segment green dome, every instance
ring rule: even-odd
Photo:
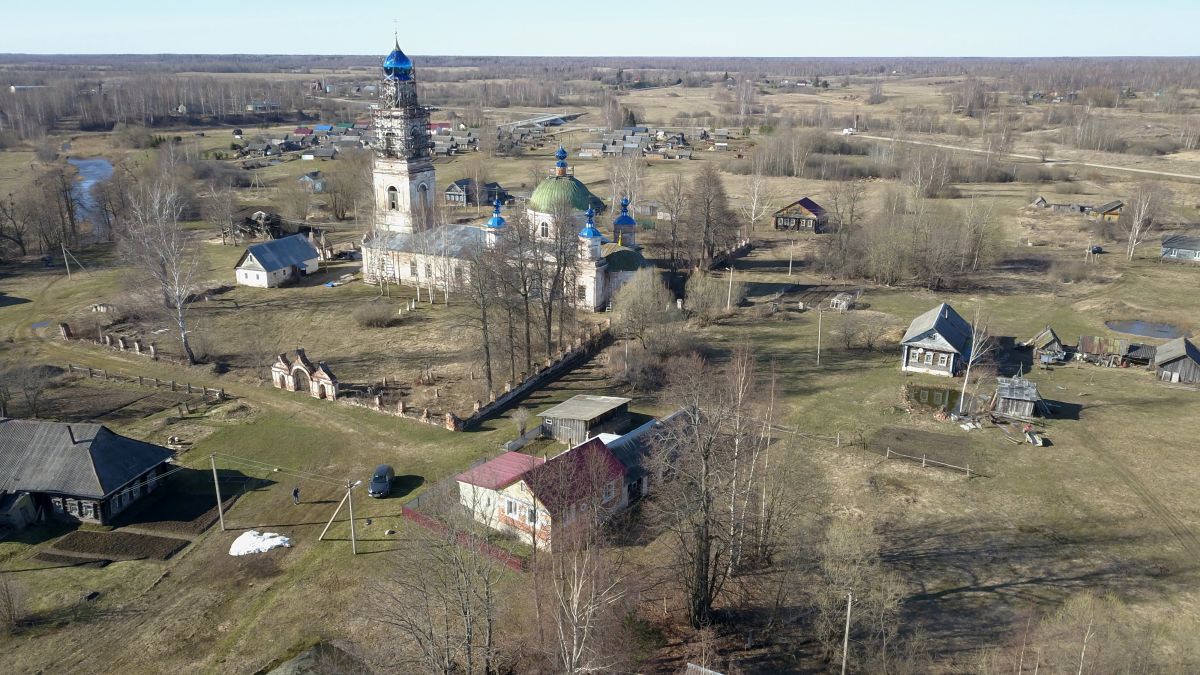
[[[603,204],[584,184],[573,176],[552,176],[543,181],[533,192],[529,201],[529,207],[536,212],[545,213],[551,213],[555,205],[564,202],[569,203],[573,209],[580,212],[585,211],[590,207],[601,209]]]

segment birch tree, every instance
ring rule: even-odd
[[[1143,242],[1146,237],[1155,227],[1159,218],[1165,211],[1170,200],[1170,191],[1165,187],[1156,181],[1144,181],[1137,184],[1122,219],[1127,233],[1127,260],[1133,260],[1137,249]]]
[[[973,314],[969,352],[965,355],[966,369],[959,400],[958,413],[961,415],[967,412],[966,408],[968,397],[968,387],[971,380],[972,369],[984,361],[997,345],[989,330],[989,319],[977,307]]]
[[[179,189],[174,161],[166,160],[155,174],[134,185],[128,198],[129,212],[117,231],[118,249],[122,256],[138,274],[145,275],[160,295],[163,307],[171,319],[185,359],[189,365],[197,362],[191,346],[188,315],[200,267],[200,255],[196,244],[189,236],[180,219],[185,209],[185,201]]]

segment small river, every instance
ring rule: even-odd
[[[99,241],[107,239],[109,234],[105,229],[105,225],[102,218],[96,218],[98,207],[96,198],[93,191],[96,184],[110,178],[113,173],[113,166],[110,161],[104,158],[68,158],[68,162],[77,169],[76,183],[72,191],[77,210],[77,216],[82,220],[86,220],[92,223],[92,239]]]

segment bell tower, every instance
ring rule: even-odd
[[[431,158],[428,126],[429,112],[418,101],[413,63],[401,50],[397,40],[395,48],[384,60],[379,104],[372,112],[375,137],[371,147],[374,153],[373,186],[376,231],[409,233],[431,228],[435,209],[436,187],[435,173]]]

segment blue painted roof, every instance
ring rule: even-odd
[[[492,217],[487,222],[487,227],[495,229],[499,229],[504,227],[506,222],[501,213],[501,203],[498,198],[493,202],[494,210]]]
[[[388,54],[383,63],[383,68],[384,74],[387,79],[400,80],[411,80],[413,73],[413,62],[400,48],[397,41],[395,48]]]
[[[636,226],[636,221],[633,217],[629,215],[628,208],[630,203],[628,198],[622,198],[620,214],[614,219],[613,224],[616,227],[624,226],[629,227]]]
[[[585,214],[587,218],[586,224],[578,233],[581,238],[593,239],[594,238],[601,238],[601,233],[595,228],[594,219],[595,212],[593,208],[589,207]]]
[[[305,235],[297,234],[279,239],[253,244],[247,248],[246,255],[251,255],[268,272],[277,271],[318,258],[318,252]],[[239,268],[245,258],[245,254],[238,264]]]
[[[313,129],[317,131],[331,131],[333,128],[333,126],[329,124],[317,124],[319,125],[314,125]]]
[[[566,161],[568,154],[564,147],[561,144],[555,154],[556,160],[556,167],[563,168],[567,168],[567,163]]]

